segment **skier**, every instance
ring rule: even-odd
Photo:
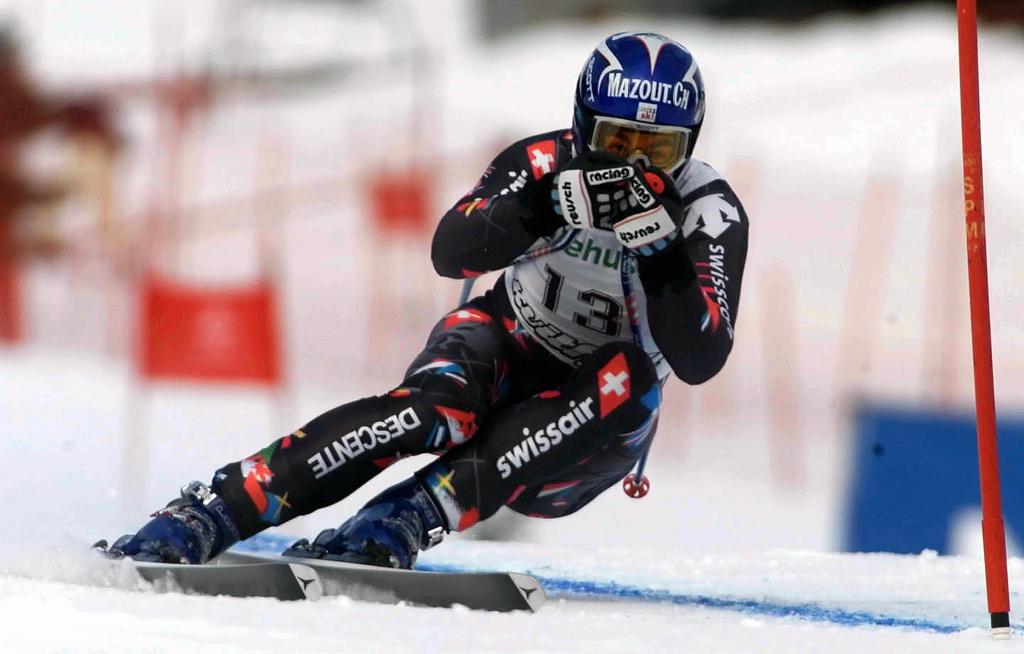
[[[488,271],[505,270],[495,287],[442,317],[396,389],[334,408],[251,456],[217,470],[210,485],[194,481],[135,534],[122,537],[109,550],[112,555],[166,562],[201,563],[260,531],[341,500],[401,457],[430,452],[440,456],[405,481],[383,491],[341,526],[294,544],[288,554],[410,569],[419,551],[435,545],[448,532],[466,530],[504,506],[530,516],[555,518],[575,512],[625,476],[650,447],[660,411],[661,386],[672,373],[689,384],[701,384],[721,370],[732,347],[749,227],[744,209],[726,181],[708,165],[691,157],[706,112],[702,76],[689,50],[658,33],[627,32],[605,38],[586,61],[577,81],[572,127],[519,140],[496,157],[475,187],[443,216],[433,238],[432,260],[439,275],[467,279]]]

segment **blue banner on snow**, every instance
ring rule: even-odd
[[[981,509],[975,420],[973,415],[955,414],[865,405],[858,409],[855,421],[854,458],[843,547],[848,552],[920,553],[925,548],[949,555],[954,517],[965,510]],[[1019,543],[1024,542],[1024,474],[1021,469],[1024,461],[1024,420],[1000,420],[998,433],[1004,519],[1007,533]]]

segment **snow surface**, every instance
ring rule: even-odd
[[[82,550],[43,548],[0,565],[0,609],[5,617],[4,651],[21,652],[282,652],[597,652],[635,649],[651,652],[863,652],[870,648],[886,652],[1002,652],[1014,645],[991,641],[987,631],[975,626],[986,619],[977,582],[981,562],[956,557],[875,555],[838,555],[772,551],[758,556],[686,555],[646,547],[581,549],[462,540],[423,554],[423,568],[512,569],[530,571],[544,581],[550,600],[537,614],[509,614],[368,604],[337,597],[301,604],[261,599],[211,598],[153,594],[128,573],[113,578]],[[1013,583],[1024,579],[1024,564],[1012,562]]]
[[[336,597],[298,605],[262,599],[207,598],[155,594],[129,572],[114,575],[86,549],[96,537],[114,537],[138,524],[140,516],[118,491],[121,452],[114,408],[124,403],[126,373],[115,375],[92,360],[28,351],[0,358],[0,415],[4,416],[2,492],[7,499],[0,535],[0,611],[4,624],[0,652],[588,652],[636,649],[652,652],[863,652],[870,648],[888,652],[1003,652],[1008,645],[991,641],[987,629],[982,563],[977,557],[941,557],[928,551],[918,556],[834,554],[766,546],[780,532],[800,528],[799,518],[774,509],[780,519],[747,537],[733,529],[725,510],[707,520],[724,547],[701,550],[683,529],[702,494],[710,498],[723,482],[673,476],[665,466],[654,466],[655,491],[640,505],[612,491],[569,520],[535,522],[508,543],[455,537],[420,556],[423,568],[527,571],[541,579],[551,597],[538,614],[505,614],[369,604]],[[205,461],[222,461],[238,448],[211,442],[207,452],[191,452],[167,443],[160,448],[152,485],[164,493]],[[259,399],[178,390],[176,407],[190,407],[196,416],[211,401],[238,427],[246,410],[262,407]],[[338,506],[247,542],[248,549],[275,552],[292,539],[282,532],[312,533],[337,519]],[[1011,589],[1024,585],[1024,559],[1010,559]],[[737,487],[732,502],[758,501],[755,492]],[[407,468],[387,471],[381,483],[409,472]],[[350,497],[340,509],[349,512],[359,505]],[[1016,636],[1024,636],[1024,628],[1014,620]]]
[[[398,243],[370,260],[357,248],[366,226],[356,195],[361,163],[338,153],[378,150],[380,132],[338,123],[338,116],[366,116],[395,125],[418,97],[402,81],[363,71],[347,81],[343,92],[322,92],[256,106],[230,98],[197,129],[207,137],[190,155],[189,196],[217,207],[196,219],[203,233],[179,267],[201,278],[251,277],[255,258],[249,232],[232,231],[253,205],[232,200],[251,191],[265,144],[287,142],[291,181],[309,186],[331,176],[347,180],[328,194],[290,197],[283,263],[293,397],[281,407],[253,389],[142,388],[136,385],[121,341],[107,345],[121,358],[100,358],[105,330],[119,322],[96,267],[49,265],[32,269],[30,319],[37,346],[0,352],[0,492],[6,501],[0,528],[0,652],[619,652],[1006,652],[1020,643],[993,643],[987,635],[982,564],[968,536],[958,557],[835,554],[846,476],[845,392],[860,391],[887,398],[927,398],[930,375],[920,358],[931,335],[924,292],[932,252],[925,250],[936,174],[956,168],[955,27],[951,12],[913,11],[860,20],[834,17],[799,30],[662,20],[657,27],[682,39],[698,52],[713,102],[697,154],[727,172],[751,211],[753,238],[738,344],[729,366],[713,383],[696,390],[672,385],[652,464],[653,492],[640,504],[613,490],[570,519],[520,524],[511,543],[452,538],[420,559],[423,567],[527,570],[543,579],[553,598],[536,616],[385,606],[334,599],[305,604],[153,594],[129,575],[111,580],[85,549],[94,539],[125,533],[189,479],[202,478],[325,408],[388,387],[457,289],[432,279],[421,242]],[[557,25],[483,45],[464,38],[464,14],[453,24],[440,9],[435,17],[446,67],[432,82],[431,101],[446,106],[438,121],[448,201],[470,185],[497,143],[568,124],[568,93],[585,53],[608,32],[650,24],[641,18],[586,25]],[[1019,114],[1024,86],[1024,42],[1012,32],[986,31],[981,46],[997,389],[1005,402],[1024,402],[1019,273],[1020,226],[1009,218],[1022,201]],[[155,72],[151,17],[126,10],[141,3],[119,0],[83,12],[81,3],[18,3],[41,30],[36,67],[54,80],[106,80]],[[886,209],[896,263],[872,307],[878,352],[842,386],[835,382],[847,276],[856,272],[853,257],[865,180],[877,174],[899,184],[900,196]],[[787,477],[767,463],[780,453],[767,417],[772,399],[760,344],[768,321],[763,279],[774,271],[793,284],[800,341],[796,367],[800,423],[782,459],[796,465]],[[130,105],[123,114],[136,144],[123,168],[125,212],[141,211],[156,149],[149,110]],[[266,549],[337,523],[387,484],[421,463],[410,459],[336,506],[286,525],[254,545]],[[371,319],[392,312],[408,316],[410,337]],[[1010,561],[1012,604],[1020,605],[1024,560]],[[122,481],[142,469],[142,487],[126,494]],[[954,401],[969,399],[969,382],[959,381]],[[128,443],[140,444],[144,457],[125,459]],[[395,289],[375,305],[367,289]],[[465,9],[473,3],[448,0],[447,10]],[[132,38],[92,38],[119,30]],[[190,25],[185,40],[203,41]],[[964,333],[954,346],[966,357]]]

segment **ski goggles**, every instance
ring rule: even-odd
[[[682,127],[653,125],[620,118],[604,117],[597,117],[589,146],[596,150],[604,150],[634,161],[639,158],[638,153],[644,155],[650,164],[670,173],[685,161],[691,134],[691,130]]]

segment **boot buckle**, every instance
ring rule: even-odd
[[[209,504],[219,497],[204,483],[197,481],[193,481],[181,487],[180,491],[182,498],[189,498],[194,499],[204,506],[209,506]]]
[[[426,544],[424,545],[423,550],[428,549],[442,542],[445,534],[445,530],[442,526],[438,526],[427,531],[425,537]]]

